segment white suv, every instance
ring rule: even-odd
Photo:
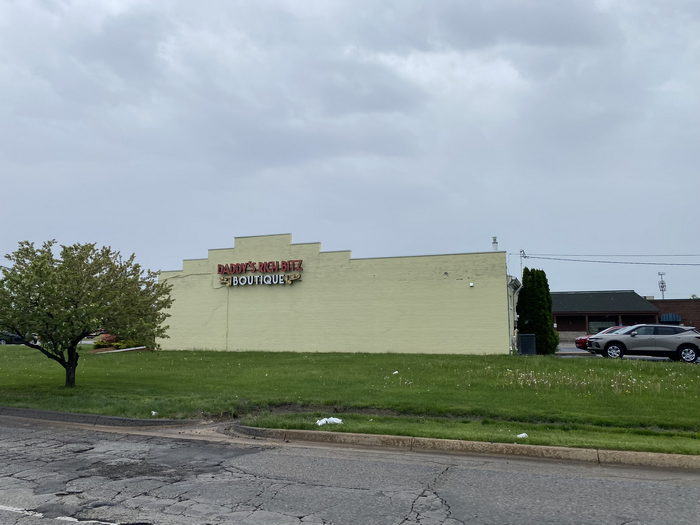
[[[624,328],[609,334],[597,334],[588,339],[588,349],[592,352],[597,353],[609,358],[620,358],[624,355],[643,355],[667,357],[674,360],[690,363],[695,362],[700,354],[700,333],[693,327],[681,326],[640,324]]]

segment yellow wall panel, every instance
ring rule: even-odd
[[[292,244],[290,234],[236,238],[234,248],[209,250],[207,259],[185,260],[181,271],[161,272],[161,279],[172,284],[174,302],[170,312],[168,338],[160,341],[162,348],[169,349],[376,352],[491,354],[509,352],[511,334],[505,252],[495,252],[361,259],[351,259],[349,251],[321,252],[319,243]],[[225,286],[219,282],[217,264],[288,260],[303,259],[302,279],[290,285]]]

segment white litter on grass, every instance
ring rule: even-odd
[[[317,426],[322,426],[326,424],[341,424],[343,423],[342,419],[334,417],[328,417],[330,418],[325,418],[317,420],[316,422]]]
[[[156,411],[151,411],[151,416],[155,416],[154,417],[158,415],[158,412]]]
[[[398,370],[394,370],[396,371],[392,372],[392,376],[393,375],[399,374],[399,371]]]
[[[515,436],[518,438],[528,438],[528,434],[526,433],[522,433]]]

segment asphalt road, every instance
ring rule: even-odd
[[[221,437],[218,442],[189,439],[178,437],[130,434],[128,428],[106,431],[0,416],[0,523],[4,525],[57,524],[73,521],[114,524],[331,524],[548,524],[698,524],[700,481],[698,473],[533,460],[518,458],[471,457],[338,448],[310,445],[284,444]],[[161,432],[178,435],[175,428]]]

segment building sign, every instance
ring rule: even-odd
[[[220,283],[225,286],[273,285],[290,285],[296,281],[301,279],[302,266],[303,260],[286,260],[284,261],[267,261],[257,262],[251,261],[240,263],[218,264],[217,269]],[[295,272],[293,273],[278,273],[280,272]]]

